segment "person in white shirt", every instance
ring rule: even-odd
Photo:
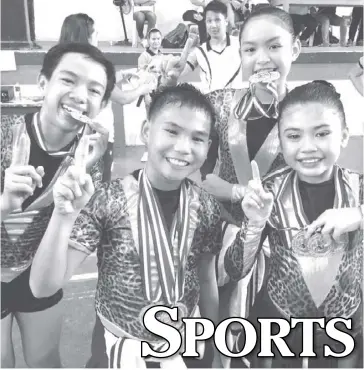
[[[195,48],[188,58],[186,66],[180,76],[181,77],[185,75],[199,67],[201,83],[198,87],[205,93],[228,87],[240,88],[242,83],[240,51],[238,38],[227,34],[228,25],[226,5],[217,0],[213,0],[205,7],[205,21],[208,37],[207,41],[199,47]]]
[[[148,46],[145,51],[142,52],[138,59],[138,68],[139,70],[143,69],[145,70],[153,59],[160,57],[162,54],[161,50],[160,50],[162,42],[162,36],[161,31],[155,28],[151,30],[150,30],[148,34],[147,40],[148,42]]]

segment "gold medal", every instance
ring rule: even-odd
[[[276,71],[261,71],[250,76],[249,80],[250,84],[263,83],[267,83],[267,84],[279,79],[280,77],[280,73]]]
[[[305,238],[305,231],[301,231],[295,235],[292,240],[292,248],[295,254],[302,256],[323,257],[334,252],[344,249],[348,242],[348,234],[344,234],[341,236],[339,241],[335,241],[331,236],[325,237],[319,232],[314,233],[307,241]]]

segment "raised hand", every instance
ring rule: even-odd
[[[86,125],[84,132],[85,135],[89,135],[90,141],[89,146],[91,147],[91,151],[87,158],[87,168],[89,169],[102,157],[106,150],[109,136],[109,131],[101,124],[91,119],[85,115],[77,113],[73,111],[71,114],[73,118],[81,122]]]
[[[87,203],[94,192],[94,188],[92,180],[89,174],[87,174],[87,165],[89,152],[90,142],[89,136],[85,135],[79,141],[75,154],[74,164],[68,168],[65,174],[58,178],[53,189],[53,193],[55,209],[60,214],[69,216],[72,215],[76,216]]]
[[[87,127],[85,131],[89,139],[89,148],[90,150],[86,158],[86,165],[87,169],[91,169],[92,166],[103,156],[106,151],[108,142],[109,135],[109,131],[101,124],[97,122],[91,120],[87,123]]]
[[[346,233],[357,230],[361,225],[363,221],[363,216],[359,207],[355,208],[347,208],[331,209],[327,210],[321,214],[318,218],[309,225],[306,231],[305,237],[308,239],[312,234],[318,231],[325,237],[332,238],[336,241],[340,241],[340,236]]]
[[[194,47],[198,45],[199,41],[198,30],[194,28],[191,28],[189,35],[183,50],[181,54],[180,58],[176,57],[170,58],[166,66],[164,71],[167,79],[168,80],[176,81],[184,70],[187,62],[188,57]]]
[[[5,170],[4,183],[4,188],[1,199],[2,201],[2,208],[5,209],[9,212],[19,209],[25,200],[32,195],[36,187],[42,188],[42,178],[44,175],[44,169],[41,165],[35,169],[34,166],[29,166],[30,146],[30,140],[27,135],[22,134],[19,139],[14,145],[12,155],[12,161],[10,167]]]
[[[158,75],[157,73],[145,71],[140,79],[139,85],[141,88],[144,95],[148,94],[156,90],[158,86]]]
[[[199,41],[198,27],[191,27],[191,28],[189,32],[187,41],[181,54],[181,62],[182,64],[186,64],[189,55],[193,48],[197,46]]]
[[[268,219],[271,213],[273,206],[274,199],[272,193],[265,191],[262,185],[258,166],[256,162],[252,160],[251,165],[252,169],[253,179],[249,181],[248,185],[246,189],[245,195],[242,201],[242,207],[245,214],[248,218],[250,223],[258,226],[263,227]]]
[[[133,78],[138,79],[139,77],[136,71],[136,69],[133,69],[123,70],[122,69],[116,72],[116,81],[118,84],[121,83],[125,83],[129,82],[129,80]]]
[[[203,15],[199,13],[195,13],[193,16],[196,21],[198,21],[198,22],[203,20]]]

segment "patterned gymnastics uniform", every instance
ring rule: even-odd
[[[201,171],[204,175],[213,172],[215,166],[218,160],[218,164],[214,172],[222,179],[232,184],[237,184],[239,183],[231,154],[229,143],[229,127],[231,123],[232,110],[235,100],[244,95],[247,90],[225,89],[214,91],[207,95],[211,101],[215,109],[217,116],[213,141],[210,147],[208,158]],[[278,166],[284,164],[283,156],[279,152],[279,145],[272,149],[272,143],[279,143],[277,124],[277,119],[262,117],[258,119],[241,122],[241,129],[246,129],[244,146],[245,154],[241,159],[242,166],[248,162],[248,168],[242,169],[249,174],[251,160],[255,159],[262,172],[262,176]],[[234,204],[225,201],[224,205],[238,223],[243,219],[243,213],[241,209],[240,203]],[[246,185],[250,179],[249,175],[246,183],[241,185]],[[261,170],[266,168],[265,173]],[[263,154],[269,152],[266,156]]]
[[[31,312],[40,311],[55,305],[62,297],[62,291],[57,292],[54,296],[46,298],[36,299],[31,292],[29,285],[30,268],[33,258],[45,232],[54,208],[52,188],[58,176],[66,170],[72,161],[71,157],[65,156],[54,157],[42,150],[35,139],[33,114],[22,116],[2,116],[1,125],[1,189],[3,193],[5,170],[11,165],[13,145],[23,132],[29,137],[31,143],[29,164],[35,167],[44,166],[43,188],[36,188],[33,195],[24,201],[22,210],[11,212],[1,223],[1,278],[2,284],[1,295],[2,319],[12,312]],[[90,173],[96,186],[100,185],[101,177],[102,160],[92,168]],[[67,151],[77,144],[78,137],[63,150]]]
[[[208,96],[214,106],[217,117],[212,141],[207,160],[201,169],[202,178],[209,173],[215,172],[220,178],[232,184],[241,184],[246,186],[252,177],[250,161],[254,159],[257,163],[262,176],[280,166],[284,165],[283,155],[279,152],[279,143],[277,119],[273,118],[263,117],[256,119],[236,120],[233,110],[248,90],[223,89],[211,92]],[[260,288],[265,271],[265,251],[262,250],[259,257],[251,270],[250,274],[238,282],[227,281],[223,269],[224,260],[219,255],[217,266],[217,274],[221,307],[220,312],[220,320],[234,316],[245,317],[248,313],[252,306],[256,295]],[[223,251],[229,246],[242,222],[244,216],[241,206],[241,202],[233,203],[227,201],[221,203],[233,219],[227,218],[228,222],[238,224],[237,229],[230,225],[224,228],[223,243]],[[230,144],[231,140],[238,136],[242,138],[236,147],[239,169],[235,168]],[[233,124],[238,125],[239,131],[231,133]],[[240,171],[240,177],[244,180],[239,182],[236,170]],[[263,106],[271,114],[268,105]],[[252,115],[254,116],[256,112],[253,108]]]
[[[306,244],[304,240],[304,227],[308,225],[327,209],[335,208],[357,207],[363,203],[363,176],[345,169],[335,166],[333,179],[320,184],[308,184],[299,180],[296,172],[287,167],[268,175],[264,182],[264,186],[276,195],[273,211],[262,238],[268,236],[271,249],[269,267],[264,285],[248,318],[255,324],[258,317],[301,318],[324,317],[328,320],[332,318],[353,318],[353,325],[350,335],[356,338],[356,348],[363,348],[359,343],[362,332],[362,274],[363,248],[362,244],[363,234],[362,229],[345,234],[340,243],[328,243],[321,239],[321,234],[314,234]],[[256,256],[261,245],[258,237],[255,244],[245,245],[241,248],[232,245],[225,254],[225,269],[230,278],[235,281],[243,277],[246,272],[246,264],[251,265],[251,259]],[[330,359],[321,358],[322,345],[330,343],[331,348],[337,352],[343,351],[343,347],[329,339],[321,328],[316,328],[315,333],[315,352],[319,354],[317,359],[309,359],[309,365],[313,367],[332,367]],[[288,337],[287,345],[298,355],[302,349],[302,332],[294,330]],[[302,358],[282,358],[276,352],[273,367],[300,367]],[[243,224],[242,234],[247,232],[247,219]],[[236,367],[241,367],[241,363],[237,362]]]
[[[152,302],[146,298],[143,285],[140,243],[140,229],[138,225],[138,207],[140,199],[138,180],[139,170],[123,179],[117,179],[105,184],[96,192],[86,208],[81,213],[77,220],[70,239],[70,246],[88,254],[97,249],[99,275],[96,294],[96,309],[98,317],[97,324],[101,330],[94,330],[91,367],[105,367],[110,356],[104,337],[104,331],[109,331],[116,336],[158,343],[159,338],[144,328],[142,317],[147,307],[158,305],[167,305],[163,297],[157,302]],[[220,205],[214,198],[190,180],[186,180],[189,206],[188,251],[186,260],[184,294],[179,302],[186,308],[185,317],[193,315],[199,300],[199,281],[197,270],[199,262],[206,253],[217,254],[221,247],[221,229]],[[166,222],[172,219],[178,205],[179,193],[173,195],[153,189],[159,199]]]

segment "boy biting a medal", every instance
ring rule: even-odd
[[[15,318],[19,326],[22,340],[24,358],[28,367],[37,368],[61,368],[59,349],[61,332],[63,307],[60,303],[63,295],[62,288],[39,299],[33,295],[30,284],[30,272],[33,258],[45,232],[53,210],[53,187],[58,178],[65,172],[72,162],[72,158],[81,136],[91,129],[98,131],[90,136],[90,153],[87,153],[87,170],[91,175],[96,188],[101,180],[103,163],[102,158],[108,138],[108,131],[98,124],[94,125],[92,121],[107,103],[115,83],[115,71],[113,66],[98,49],[90,45],[74,44],[55,45],[46,53],[38,80],[38,84],[44,98],[39,112],[26,114],[18,117],[16,122],[2,119],[1,130],[1,214],[2,218],[1,233],[1,343],[1,363],[4,368],[16,366],[12,338],[12,329]],[[91,119],[88,126],[73,116],[76,112]]]

